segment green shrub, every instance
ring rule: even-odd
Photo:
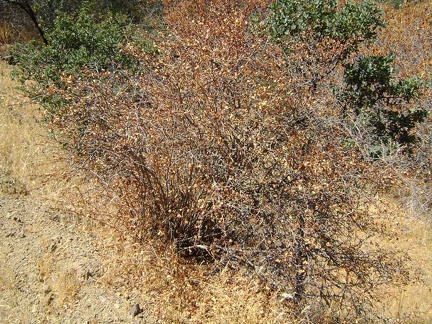
[[[370,57],[360,57],[356,61],[345,66],[344,80],[345,84],[339,95],[343,108],[343,113],[346,118],[348,114],[352,114],[351,120],[363,121],[364,130],[370,129],[370,145],[369,154],[374,158],[380,157],[382,153],[381,144],[390,147],[395,144],[403,146],[409,152],[418,140],[415,131],[416,125],[425,121],[430,113],[426,108],[411,109],[406,106],[419,96],[425,84],[420,78],[414,77],[395,81],[393,69],[391,65],[394,59],[392,56],[372,56]]]
[[[415,133],[415,126],[427,119],[428,111],[422,108],[414,109],[408,106],[422,91],[423,83],[418,77],[395,81],[391,64],[393,60],[392,56],[374,57],[361,57],[354,63],[347,63],[351,56],[358,55],[360,45],[369,43],[374,40],[380,28],[384,27],[383,13],[376,4],[370,1],[362,1],[354,4],[349,2],[340,7],[337,1],[311,0],[278,0],[271,6],[272,12],[268,21],[270,32],[272,36],[287,54],[287,68],[290,73],[303,76],[301,82],[314,90],[340,65],[344,68],[344,84],[338,94],[338,98],[342,103],[344,117],[348,111],[354,113],[354,123],[361,134],[368,133],[368,154],[375,158],[382,156],[383,147],[387,150],[397,149],[401,145],[409,152],[418,139]]]
[[[312,41],[317,41],[327,37],[345,42],[346,46],[353,46],[365,40],[373,39],[376,35],[377,29],[383,26],[382,16],[382,12],[372,1],[364,1],[354,4],[349,2],[340,8],[337,1],[333,0],[278,0],[271,6],[272,14],[270,21],[270,30],[273,37],[278,38],[298,39]]]
[[[349,2],[342,6],[337,1],[317,0],[277,0],[270,6],[271,13],[267,21],[270,34],[286,53],[287,66],[291,72],[297,74],[301,73],[303,79],[298,82],[306,84],[313,90],[331,73],[353,53],[357,52],[360,45],[373,40],[380,28],[384,26],[383,13],[372,1],[364,1],[353,4]]]
[[[14,48],[13,55],[19,68],[18,75],[21,81],[31,80],[36,81],[37,87],[32,89],[34,93],[39,89],[45,90],[43,97],[47,94],[47,89],[51,86],[60,87],[64,85],[61,79],[61,74],[76,73],[81,69],[98,70],[105,70],[123,68],[127,69],[133,68],[136,62],[126,53],[121,48],[127,44],[128,21],[125,16],[109,14],[99,15],[94,13],[90,5],[86,4],[74,14],[59,13],[51,29],[45,34],[49,45],[43,46],[35,42],[18,45]]]

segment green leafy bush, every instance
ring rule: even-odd
[[[342,6],[337,1],[317,0],[277,0],[270,7],[271,13],[268,19],[268,25],[271,36],[285,51],[289,69],[296,74],[300,71],[304,78],[298,82],[307,84],[314,91],[321,81],[334,71],[337,66],[345,61],[351,54],[356,52],[361,44],[372,41],[380,28],[384,26],[381,10],[373,2],[364,1],[353,4],[349,2]]]
[[[273,13],[270,20],[270,30],[273,37],[282,38],[309,40],[312,35],[314,41],[317,41],[327,37],[346,42],[346,45],[351,46],[368,39],[374,38],[378,28],[383,26],[382,16],[382,12],[372,1],[363,1],[355,4],[348,2],[340,9],[338,1],[332,0],[277,0],[271,7]]]
[[[425,121],[429,114],[428,110],[424,108],[410,109],[406,105],[417,98],[425,85],[421,79],[414,77],[395,81],[393,69],[391,65],[394,59],[392,56],[359,57],[355,62],[346,65],[344,76],[345,86],[339,94],[345,117],[349,114],[353,114],[351,120],[363,121],[362,127],[366,130],[371,128],[370,148],[369,153],[373,158],[381,157],[381,143],[388,147],[393,143],[397,143],[409,151],[418,139],[415,133],[416,125]]]
[[[49,85],[62,86],[61,73],[75,73],[84,68],[92,70],[102,70],[116,68],[132,68],[135,63],[129,55],[122,51],[122,47],[128,42],[126,38],[128,22],[125,16],[106,14],[101,16],[92,12],[91,5],[85,5],[73,14],[59,13],[52,28],[46,34],[48,45],[44,46],[34,43],[16,46],[13,54],[19,69],[19,76],[22,81],[29,80],[36,81],[39,88],[46,89]]]
[[[349,2],[342,6],[336,1],[312,0],[299,0],[291,1],[279,0],[271,5],[272,12],[268,21],[270,32],[272,36],[287,54],[287,68],[290,73],[301,76],[299,83],[308,85],[312,90],[316,90],[319,85],[326,81],[328,75],[340,66],[344,68],[344,84],[339,92],[338,98],[342,103],[344,116],[349,111],[355,115],[355,125],[360,129],[359,133],[370,132],[368,153],[375,158],[380,157],[384,146],[390,150],[401,145],[405,148],[409,152],[418,139],[415,133],[415,126],[425,121],[428,115],[427,109],[407,107],[422,91],[424,84],[419,78],[409,78],[395,82],[391,66],[393,56],[373,57],[361,57],[354,63],[347,63],[351,56],[358,54],[360,45],[369,43],[374,40],[380,28],[384,27],[383,13],[374,2],[368,1],[353,3]]]

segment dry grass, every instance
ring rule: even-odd
[[[432,227],[430,223],[423,220],[401,219],[401,226],[406,226],[406,236],[402,237],[397,245],[407,250],[412,259],[411,262],[412,267],[418,268],[420,278],[419,282],[412,283],[397,292],[399,295],[389,306],[390,314],[397,318],[410,315],[419,320],[426,322],[432,322]]]
[[[0,23],[0,45],[13,43],[12,42],[13,40],[13,33],[11,29],[10,25],[9,25],[5,23]]]
[[[41,167],[49,162],[49,144],[40,145],[46,136],[38,121],[38,111],[37,106],[17,90],[18,84],[10,79],[10,75],[11,69],[4,62],[0,62],[0,99],[2,103],[0,107],[0,169],[4,172],[8,172],[13,177],[23,182],[32,189],[36,189],[38,185],[35,176],[37,171],[41,171]]]
[[[208,266],[194,267],[179,259],[173,251],[156,250],[150,247],[154,242],[144,246],[137,246],[118,235],[107,232],[101,236],[110,237],[106,240],[104,248],[108,250],[116,249],[116,253],[106,260],[104,283],[111,286],[128,286],[139,291],[145,308],[151,315],[165,323],[175,322],[180,323],[272,323],[295,322],[291,317],[282,293],[271,294],[254,279],[250,278],[247,274],[230,271],[228,268],[220,273],[210,273]],[[399,228],[395,229],[398,234],[390,241],[383,239],[379,243],[384,246],[401,249],[409,253],[413,278],[418,278],[402,288],[393,288],[382,292],[381,303],[376,310],[397,322],[406,323],[416,322],[425,323],[432,322],[432,224],[403,213],[398,204],[394,203],[386,210],[395,217],[390,222],[397,221]]]
[[[4,62],[0,60],[0,182],[4,182],[2,187],[9,193],[29,194],[40,199],[49,200],[52,205],[54,201],[58,205],[70,209],[74,209],[70,197],[84,180],[75,174],[72,176],[68,174],[68,166],[61,158],[62,153],[58,145],[49,135],[43,124],[39,106],[34,103],[19,90],[19,84],[11,79],[11,67]],[[5,188],[5,181],[8,186],[14,188]]]
[[[71,304],[75,301],[80,290],[82,284],[77,275],[76,270],[72,269],[59,269],[52,275],[52,285],[54,296],[54,302],[53,306],[58,308],[62,308],[66,304]]]
[[[128,286],[132,290],[137,291],[142,305],[150,317],[158,320],[163,323],[272,323],[293,322],[288,309],[284,307],[283,297],[279,294],[272,294],[255,279],[245,273],[229,270],[229,267],[218,273],[211,273],[211,267],[204,265],[198,267],[188,263],[177,256],[174,249],[155,248],[151,246],[157,246],[157,242],[151,242],[146,246],[138,246],[108,231],[104,235],[105,250],[116,248],[116,253],[107,258],[104,270],[105,274],[102,280],[107,285],[116,287],[121,286]]]
[[[50,253],[45,253],[42,258],[40,258],[36,265],[37,273],[40,281],[44,283],[46,283],[49,279],[53,271],[54,267],[54,263],[55,261],[53,255]]]
[[[380,292],[380,299],[382,303],[377,310],[384,314],[388,317],[402,323],[411,322],[427,323],[432,322],[432,226],[430,219],[422,218],[406,210],[401,202],[390,197],[384,199],[387,209],[387,213],[392,215],[392,222],[396,225],[393,236],[389,238],[381,238],[378,242],[381,246],[406,251],[410,259],[408,263],[410,270],[410,280],[407,285],[401,286],[391,287]]]
[[[76,269],[65,267],[61,264],[57,264],[54,254],[51,252],[47,252],[39,260],[36,264],[36,269],[39,280],[46,285],[47,289],[46,294],[45,306],[49,306],[52,311],[62,308],[65,304],[71,304],[75,301],[82,284],[78,277]]]
[[[6,258],[6,257],[3,252],[0,255],[0,292],[13,289],[13,288],[15,284],[15,280],[12,269],[10,269],[9,265],[5,262]],[[0,299],[0,303],[2,303],[2,299]]]

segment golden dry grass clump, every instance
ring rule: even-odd
[[[57,206],[73,211],[80,205],[73,202],[80,196],[80,191],[85,191],[90,187],[84,175],[77,172],[73,172],[59,144],[50,134],[40,106],[31,99],[22,91],[22,85],[11,78],[13,68],[4,61],[0,61],[0,98],[1,102],[0,109],[0,174],[1,190],[6,193],[31,195],[38,199],[48,200],[52,205],[55,201]]]
[[[10,79],[11,68],[5,62],[0,61],[0,80],[1,88],[0,97],[1,101],[0,122],[0,132],[1,136],[0,145],[0,167],[3,174],[9,174],[15,181],[32,185],[32,176],[34,172],[34,166],[43,159],[40,154],[40,148],[36,145],[39,137],[43,132],[37,133],[37,123],[36,119],[37,111],[37,106],[31,102],[31,100],[18,92],[16,88],[18,84]]]
[[[62,153],[57,143],[49,137],[47,130],[44,126],[40,107],[36,104],[21,91],[19,91],[19,83],[11,79],[12,68],[0,60],[0,98],[1,102],[0,109],[0,173],[1,189],[7,193],[26,194],[30,193],[39,197],[57,201],[63,205],[69,202],[64,194],[75,186],[70,180],[70,176],[65,175],[65,165],[60,158]]]
[[[432,321],[432,254],[431,250],[432,242],[432,224],[430,218],[419,217],[415,214],[415,210],[408,211],[401,202],[392,197],[388,197],[383,200],[387,206],[387,212],[393,215],[396,222],[395,235],[389,238],[382,238],[376,243],[391,248],[400,249],[406,251],[410,258],[407,262],[411,270],[413,280],[403,287],[390,287],[382,290],[381,295],[383,303],[380,305],[381,311],[389,317],[404,323],[418,322],[425,323]]]

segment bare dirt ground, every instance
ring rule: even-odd
[[[0,231],[1,235],[0,256],[0,323],[41,323],[45,322],[94,323],[128,322],[132,320],[131,308],[135,303],[128,294],[120,290],[111,290],[97,282],[103,274],[102,256],[95,243],[95,237],[76,228],[74,221],[56,211],[48,209],[42,204],[28,197],[17,195],[8,195],[3,192],[0,196]]]
[[[73,218],[62,214],[58,211],[52,210],[28,196],[23,195],[19,188],[14,188],[14,179],[7,179],[3,174],[0,191],[0,323],[91,323],[150,322],[133,307],[138,303],[125,289],[110,289],[99,281],[104,274],[103,255],[97,246],[95,236],[80,229]]]

